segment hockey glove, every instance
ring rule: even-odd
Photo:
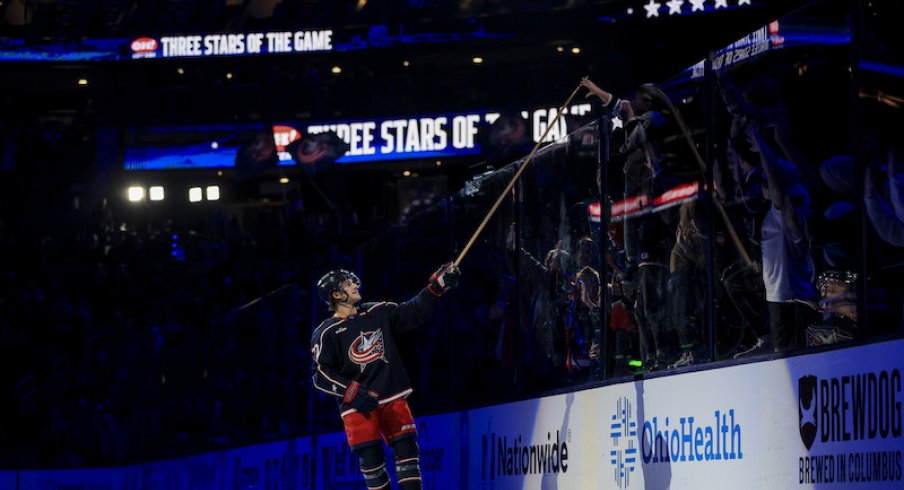
[[[450,290],[458,286],[459,280],[461,273],[459,268],[454,266],[452,262],[448,262],[442,266],[431,276],[428,287],[429,291],[436,296],[440,296]]]
[[[343,402],[355,409],[360,413],[365,414],[370,412],[378,407],[378,400],[369,394],[365,386],[353,380],[348,387],[343,398]]]

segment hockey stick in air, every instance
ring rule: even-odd
[[[699,152],[691,132],[679,110],[665,93],[657,87],[650,86],[655,95],[663,101],[672,113],[677,123],[685,138],[692,153],[700,168],[701,173],[704,177],[704,182],[707,169],[707,164]],[[733,224],[719,199],[714,198],[713,201],[723,221],[730,238],[741,258],[748,267],[752,267],[754,263],[741,241]]]
[[[493,205],[453,263],[451,267],[457,267],[468,252],[480,234],[486,226],[529,163],[538,150],[552,128],[556,125],[564,110],[569,104],[582,86],[579,84],[574,90],[562,106],[558,110],[556,116],[548,126],[527,157],[517,170],[510,181],[501,193]]]

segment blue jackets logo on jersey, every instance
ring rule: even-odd
[[[382,360],[388,363],[385,357],[385,353],[382,330],[380,329],[370,332],[363,332],[353,341],[348,350],[348,356],[351,361],[361,366],[362,373],[368,364],[377,360]]]

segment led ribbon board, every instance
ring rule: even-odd
[[[207,58],[229,56],[251,56],[333,51],[350,51],[379,48],[386,48],[397,45],[441,44],[458,43],[473,40],[506,38],[512,35],[505,33],[488,33],[481,29],[472,32],[446,33],[427,33],[390,35],[386,26],[376,25],[365,29],[344,29],[340,32],[329,29],[318,29],[245,33],[196,34],[158,37],[144,36],[132,39],[115,38],[111,39],[84,39],[72,41],[0,38],[0,61],[82,62],[157,59]]]
[[[298,124],[286,123],[274,126],[274,139],[280,152],[280,162],[291,162],[291,156],[283,149],[290,143],[305,136],[333,132],[349,146],[349,150],[335,162],[341,164],[421,158],[436,158],[456,156],[479,155],[483,151],[477,137],[479,127],[491,124],[500,117],[500,113],[488,111],[462,112],[404,118],[395,118]],[[543,108],[530,111],[521,111],[521,116],[525,121],[531,142],[537,142],[556,115],[557,108]],[[567,135],[568,131],[567,120],[563,117],[547,137],[547,141],[554,141]],[[591,103],[575,104],[566,110],[565,116],[582,117],[591,111]]]
[[[337,46],[333,30],[329,29],[311,30],[173,36],[154,37],[146,36],[133,39],[84,39],[77,42],[47,42],[8,38],[0,39],[0,61],[16,61],[79,62],[163,58],[167,59],[188,58],[208,58],[230,56],[289,54],[356,49],[363,48],[358,46]]]
[[[850,43],[850,32],[848,28],[833,21],[814,21],[810,19],[799,19],[791,17],[776,20],[751,32],[716,52],[712,62],[714,70],[724,70],[777,50],[813,46],[842,46]],[[700,60],[672,79],[659,85],[660,88],[666,90],[690,81],[704,78],[705,60]]]
[[[134,40],[129,44],[133,59],[146,58],[196,58],[266,54],[283,54],[319,51],[329,51],[333,49],[333,30],[309,30],[308,31],[223,34],[176,36],[168,36],[159,38],[143,37]]]
[[[478,130],[491,124],[500,117],[500,113],[484,110],[426,115],[403,118],[389,118],[306,123],[284,122],[272,126],[273,140],[279,153],[279,166],[296,165],[286,148],[290,143],[308,136],[331,132],[348,145],[348,150],[337,160],[337,164],[362,163],[420,158],[441,158],[457,156],[480,155],[483,151],[478,136]],[[124,168],[128,170],[156,170],[212,168],[233,168],[238,149],[263,131],[265,126],[259,123],[242,124],[220,124],[189,126],[159,126],[127,129],[124,136]],[[557,107],[521,111],[527,140],[536,142],[556,116]],[[566,136],[570,130],[567,118],[578,118],[588,114],[592,107],[590,103],[572,105],[547,136],[547,141],[554,141]]]

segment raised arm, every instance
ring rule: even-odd
[[[390,319],[393,328],[398,331],[406,331],[411,330],[425,323],[432,317],[437,299],[450,290],[458,286],[461,271],[450,262],[440,267],[430,278],[428,286],[424,288],[416,295],[408,301],[397,304],[391,303],[387,305],[391,308]]]
[[[778,167],[777,157],[772,151],[768,144],[764,141],[755,126],[751,125],[747,125],[745,130],[754,150],[759,153],[762,167],[767,179],[767,183],[769,187],[769,198],[776,207],[781,208],[784,202],[785,194],[784,188],[785,182],[781,175],[781,171]]]
[[[889,203],[877,195],[864,198],[865,203],[870,220],[880,237],[887,242],[895,246],[904,247],[904,223],[897,219]]]
[[[653,111],[648,111],[636,117],[630,103],[624,100],[620,105],[627,119],[625,129],[626,136],[625,142],[619,150],[621,154],[626,154],[646,144],[648,140],[648,132],[652,129],[661,126],[665,123],[665,119],[659,112]]]
[[[605,110],[611,111],[617,108],[618,106],[617,98],[612,94],[602,89],[587,77],[583,77],[580,83],[583,87],[588,88],[588,93],[584,96],[587,98],[594,96],[599,97]]]
[[[539,291],[543,286],[548,276],[548,270],[541,262],[516,242],[515,231],[515,222],[510,225],[506,240],[506,261],[511,274],[521,274],[521,278],[523,287],[530,291]]]
[[[795,166],[793,170],[786,170],[781,167],[794,167],[792,163],[780,160],[765,141],[761,137],[758,130],[752,125],[748,125],[746,131],[754,147],[760,154],[763,171],[766,176],[769,189],[768,198],[775,207],[781,211],[789,230],[796,239],[803,237],[804,233],[803,217],[799,213],[788,192],[790,185],[799,185],[800,178],[799,171]],[[795,176],[787,175],[791,172],[799,172],[796,178],[797,182],[788,182]]]
[[[894,208],[895,214],[900,222],[904,223],[904,174],[899,174],[900,167],[898,163],[897,149],[893,147],[888,151],[887,166],[887,172],[890,189],[889,195],[892,207]]]
[[[896,246],[904,246],[904,221],[899,219],[891,205],[876,192],[872,180],[872,173],[868,167],[864,181],[865,186],[864,193],[864,202],[869,218],[880,237],[887,242]],[[895,186],[894,181],[890,185]]]

